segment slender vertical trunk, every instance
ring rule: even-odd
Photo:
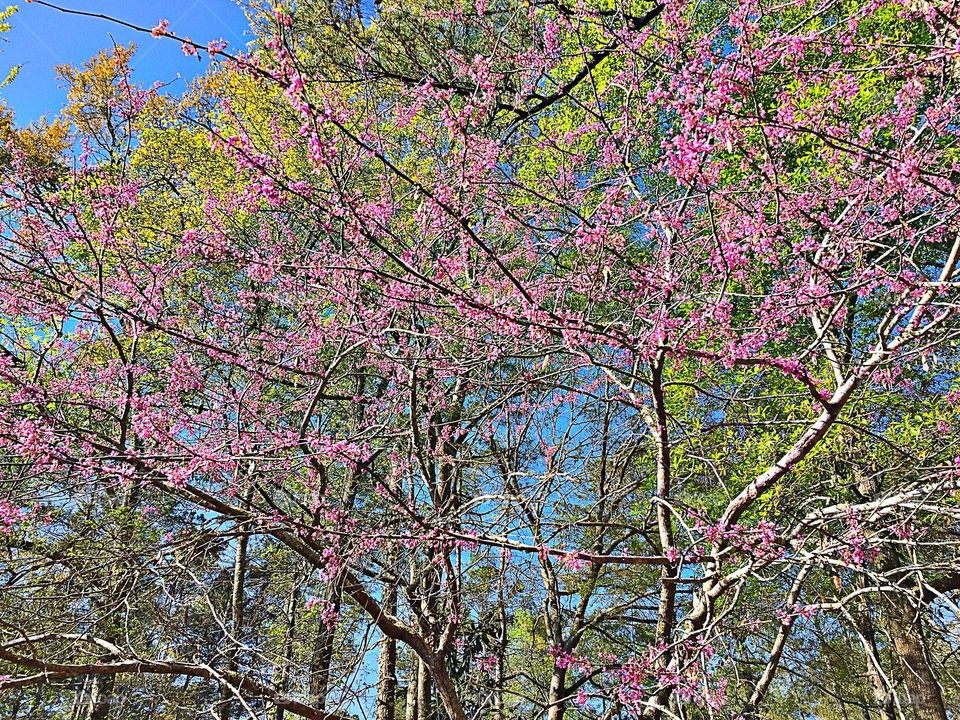
[[[553,648],[564,649],[563,612],[557,578],[548,558],[544,557],[540,562],[540,568],[546,594],[544,606],[544,618],[546,626],[547,636]],[[552,672],[547,699],[547,711],[549,720],[560,720],[564,714],[563,697],[563,690],[565,675],[563,670],[555,666]],[[539,541],[539,528],[536,532]]]
[[[565,688],[565,684],[566,668],[555,667],[552,673],[550,683],[548,695],[548,720],[563,720],[566,705]]]
[[[312,705],[321,709],[325,708],[330,687],[330,678],[337,627],[335,621],[329,628],[323,621],[318,624],[312,650],[309,677],[309,693]],[[343,510],[348,513],[352,511],[356,500],[357,488],[355,471],[350,471],[345,475],[341,496]],[[339,615],[342,602],[342,579],[334,579],[330,590],[331,611],[335,618]],[[353,407],[354,412],[350,424],[352,429],[356,430],[362,422],[364,407],[363,403],[356,403]],[[365,383],[365,376],[361,374],[356,378],[355,393],[358,397],[363,394]]]
[[[238,536],[235,554],[230,597],[230,626],[233,639],[227,652],[227,673],[236,673],[238,668],[238,647],[243,628],[243,620],[245,601],[244,584],[247,562],[248,536],[245,534]],[[233,710],[233,694],[230,689],[223,687],[220,692],[220,704],[218,712],[220,720],[229,720]]]
[[[499,632],[497,652],[497,661],[494,697],[495,720],[505,720],[504,691],[506,672],[505,663],[506,663],[508,631],[508,621],[506,607],[505,587],[506,575],[506,556],[502,551],[498,592],[499,608]]]
[[[106,720],[110,718],[117,681],[115,675],[95,675],[91,678],[90,689],[90,700],[84,720]],[[110,568],[103,590],[105,596],[97,602],[98,609],[105,609],[131,589],[129,573],[124,572],[123,562]],[[98,621],[99,628],[98,632],[109,641],[115,642],[123,636],[119,615],[111,614],[105,622]],[[135,506],[139,498],[139,491],[136,484],[125,488],[119,495],[108,493],[117,506],[126,510]],[[133,528],[127,528],[131,533]]]
[[[882,720],[895,720],[893,689],[889,686],[882,673],[882,668],[879,664],[879,654],[876,642],[876,632],[870,607],[865,605],[853,615],[864,652],[866,662],[865,667],[866,675],[870,685],[876,705],[880,711]],[[864,714],[869,715],[868,711],[865,707]]]
[[[426,671],[424,664],[417,654],[411,651],[411,664],[405,710],[405,720],[420,720],[422,709],[420,702],[421,686],[422,676]],[[410,587],[414,587],[416,578],[416,562],[409,569],[409,577]],[[412,498],[413,488],[411,483],[410,492]]]
[[[671,511],[668,505],[672,491],[671,463],[668,422],[663,385],[664,356],[660,353],[653,368],[652,379],[652,391],[654,403],[654,425],[652,429],[655,435],[657,451],[656,486],[656,512],[660,545],[665,554],[673,544],[673,532]],[[660,574],[660,585],[656,632],[656,643],[667,649],[672,644],[676,612],[676,585],[669,580],[677,572],[673,564],[662,566]],[[646,715],[653,718],[659,718],[663,710],[663,705],[672,695],[673,688],[668,686],[660,690]],[[659,655],[658,664],[663,670],[668,669],[673,659],[672,653],[666,649]]]
[[[843,698],[842,691],[837,687],[835,683],[829,683],[834,686],[831,688],[833,697],[837,699],[840,706],[841,716],[842,720],[850,720],[847,710],[847,705],[842,698]]]
[[[87,685],[92,678],[89,676],[83,676],[82,681],[78,687],[72,705],[70,715],[70,720],[79,720],[82,716],[84,705],[84,701],[86,694]],[[13,715],[15,719],[19,713],[18,708],[22,701],[23,694],[19,694],[15,696],[16,702]]]
[[[325,708],[329,687],[336,627],[329,627],[323,622],[319,622],[315,636],[311,661],[310,682],[310,692],[311,702],[315,707]],[[333,612],[338,613],[340,608],[341,598],[339,586],[334,586],[330,602],[334,605]]]
[[[408,679],[408,684],[406,689],[405,712],[404,716],[406,720],[417,720],[417,696],[419,684],[419,669],[420,665],[415,655],[411,661],[411,667]]]
[[[920,614],[902,594],[887,594],[883,618],[884,628],[891,638],[900,664],[904,682],[910,702],[914,712],[915,720],[948,720],[941,688],[932,667],[924,636]]]
[[[284,609],[286,622],[282,659],[278,667],[276,684],[281,695],[286,693],[288,682],[288,669],[293,657],[293,640],[296,621],[296,610],[299,604],[301,595],[298,587],[294,587],[288,596]],[[275,720],[283,720],[285,710],[281,707],[276,707]]]
[[[426,663],[420,658],[418,662],[417,681],[417,720],[432,720],[432,687],[430,671]]]
[[[114,676],[108,675],[95,675],[92,679],[90,695],[90,702],[88,707],[87,720],[106,720],[109,716],[114,684]]]
[[[381,641],[381,645],[378,662],[378,680],[377,687],[376,720],[394,720],[396,699],[397,681],[396,676],[397,644],[395,639],[384,636]],[[384,612],[391,614],[396,613],[397,591],[395,584],[384,589],[382,605]]]

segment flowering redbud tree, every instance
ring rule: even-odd
[[[951,4],[891,0],[652,4],[638,0],[386,0],[375,5],[317,2],[248,7],[255,41],[246,49],[182,38],[173,21],[139,29],[211,65],[182,97],[130,74],[131,48],[118,47],[62,74],[70,95],[56,121],[23,127],[3,115],[0,340],[0,706],[10,718],[247,717],[383,720],[869,717],[947,720],[960,700],[960,547],[957,350],[960,242],[960,12]],[[60,21],[74,12],[38,1]]]

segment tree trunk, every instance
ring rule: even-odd
[[[277,672],[277,678],[276,685],[281,694],[286,693],[288,681],[288,669],[293,657],[293,639],[296,622],[296,610],[301,599],[299,587],[294,587],[288,596],[285,608],[285,614],[286,626],[285,631],[283,657]],[[277,706],[275,716],[276,720],[284,720],[284,708]]]
[[[879,663],[879,654],[876,642],[876,633],[870,606],[864,606],[859,612],[855,610],[854,618],[864,651],[866,663],[866,675],[871,687],[875,701],[881,713],[882,720],[895,720],[893,688],[889,686],[883,676],[882,669]]]
[[[419,670],[420,664],[415,655],[411,661],[411,665],[406,692],[405,709],[405,720],[417,720],[417,696],[419,684]]]
[[[417,720],[432,720],[432,686],[430,672],[425,662],[421,658],[418,662],[417,681]]]
[[[89,676],[83,676],[82,681],[78,687],[74,697],[70,713],[70,720],[80,720],[82,716],[87,684],[92,678]],[[19,707],[22,702],[23,694],[16,694],[13,713],[13,717],[17,718],[19,714]]]
[[[505,720],[504,690],[506,678],[506,664],[508,632],[508,623],[504,593],[504,572],[505,562],[502,560],[501,580],[500,584],[499,633],[497,652],[497,661],[494,696],[495,720]]]
[[[656,498],[661,501],[657,503],[656,512],[661,553],[667,553],[674,543],[673,534],[673,518],[669,503],[672,499],[672,472],[668,418],[663,384],[664,356],[660,352],[652,369],[652,387],[655,415],[655,425],[649,429],[655,434],[657,446]],[[657,664],[663,671],[667,671],[674,660],[671,649],[676,621],[676,584],[669,580],[677,573],[676,567],[672,564],[661,567],[659,600],[655,641],[665,649],[659,653]],[[665,704],[674,699],[673,687],[668,686],[659,690],[644,716],[657,720],[662,716]]]
[[[310,677],[310,690],[311,704],[319,708],[325,708],[330,679],[330,671],[332,663],[333,650],[336,627],[329,628],[322,620],[318,625],[312,653]],[[339,612],[341,599],[338,585],[334,590],[331,601],[334,605],[334,612]]]
[[[421,672],[428,669],[435,685],[449,720],[468,720],[462,706],[457,692],[443,662],[442,658],[435,658],[427,668],[421,667]],[[425,716],[421,716],[421,720],[429,720],[432,716],[432,709],[428,704],[426,708],[429,714]],[[425,695],[429,699],[429,691]]]
[[[227,653],[227,672],[236,674],[238,667],[238,646],[243,627],[243,618],[245,601],[244,592],[244,581],[247,562],[248,536],[244,534],[238,537],[233,570],[230,600],[230,608],[231,620],[230,625],[233,638],[236,642],[230,641],[230,647]],[[220,705],[218,710],[219,720],[229,720],[232,714],[233,706],[233,693],[229,688],[223,687],[220,692]]]
[[[90,700],[84,720],[109,720],[116,683],[116,675],[94,675],[91,679]],[[131,589],[129,573],[124,572],[124,562],[113,566],[108,572],[108,577],[104,589],[104,598],[97,601],[98,610],[102,611]],[[123,636],[118,615],[110,614],[105,623],[98,620],[99,631],[108,641],[115,642]],[[116,501],[117,506],[126,510],[134,507],[138,500],[139,494],[136,484],[128,487],[118,496],[110,492],[111,501]],[[127,528],[132,534],[133,528]]]
[[[88,707],[87,720],[105,720],[109,717],[114,683],[114,676],[110,675],[95,675],[92,679],[90,698],[90,702]]]
[[[397,682],[396,675],[397,651],[397,644],[395,639],[384,636],[381,641],[381,646],[379,655],[376,712],[376,720],[394,720],[395,713]],[[395,586],[385,587],[382,605],[384,612],[391,614],[396,612],[397,591]]]
[[[563,720],[566,705],[565,690],[565,681],[566,669],[555,667],[551,676],[548,698],[548,720]]]
[[[880,622],[893,642],[909,698],[916,720],[947,720],[942,691],[931,664],[923,633],[922,617],[919,610],[913,607],[904,589],[898,592],[881,593],[882,610],[880,614]],[[895,547],[885,547],[877,559],[877,563],[894,582],[903,577],[901,568],[904,564]],[[851,470],[859,492],[865,498],[876,497],[880,489],[875,477],[864,474],[854,465]]]
[[[906,598],[898,594],[888,594],[885,598],[884,628],[892,640],[901,668],[908,695],[916,720],[948,720],[941,688],[931,665],[923,633],[921,618],[919,613]]]

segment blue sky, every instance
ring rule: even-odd
[[[147,86],[158,80],[170,84],[168,92],[182,92],[189,79],[205,72],[209,63],[204,54],[202,61],[183,55],[178,42],[167,39],[156,39],[103,20],[67,15],[47,7],[19,0],[19,10],[10,20],[12,28],[5,36],[9,42],[0,43],[0,79],[12,66],[23,64],[20,74],[12,84],[0,91],[0,95],[13,109],[20,125],[43,116],[53,117],[65,98],[65,92],[53,69],[58,64],[78,64],[105,48],[134,41],[138,48],[133,64],[135,81]],[[240,7],[231,0],[62,0],[51,0],[67,8],[105,14],[136,24],[152,27],[162,18],[168,20],[170,31],[198,42],[220,39],[228,41],[230,50],[245,46],[249,39],[246,19]]]

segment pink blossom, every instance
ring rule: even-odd
[[[23,510],[4,499],[0,499],[0,534],[10,535],[14,527],[25,519],[26,515]]]

